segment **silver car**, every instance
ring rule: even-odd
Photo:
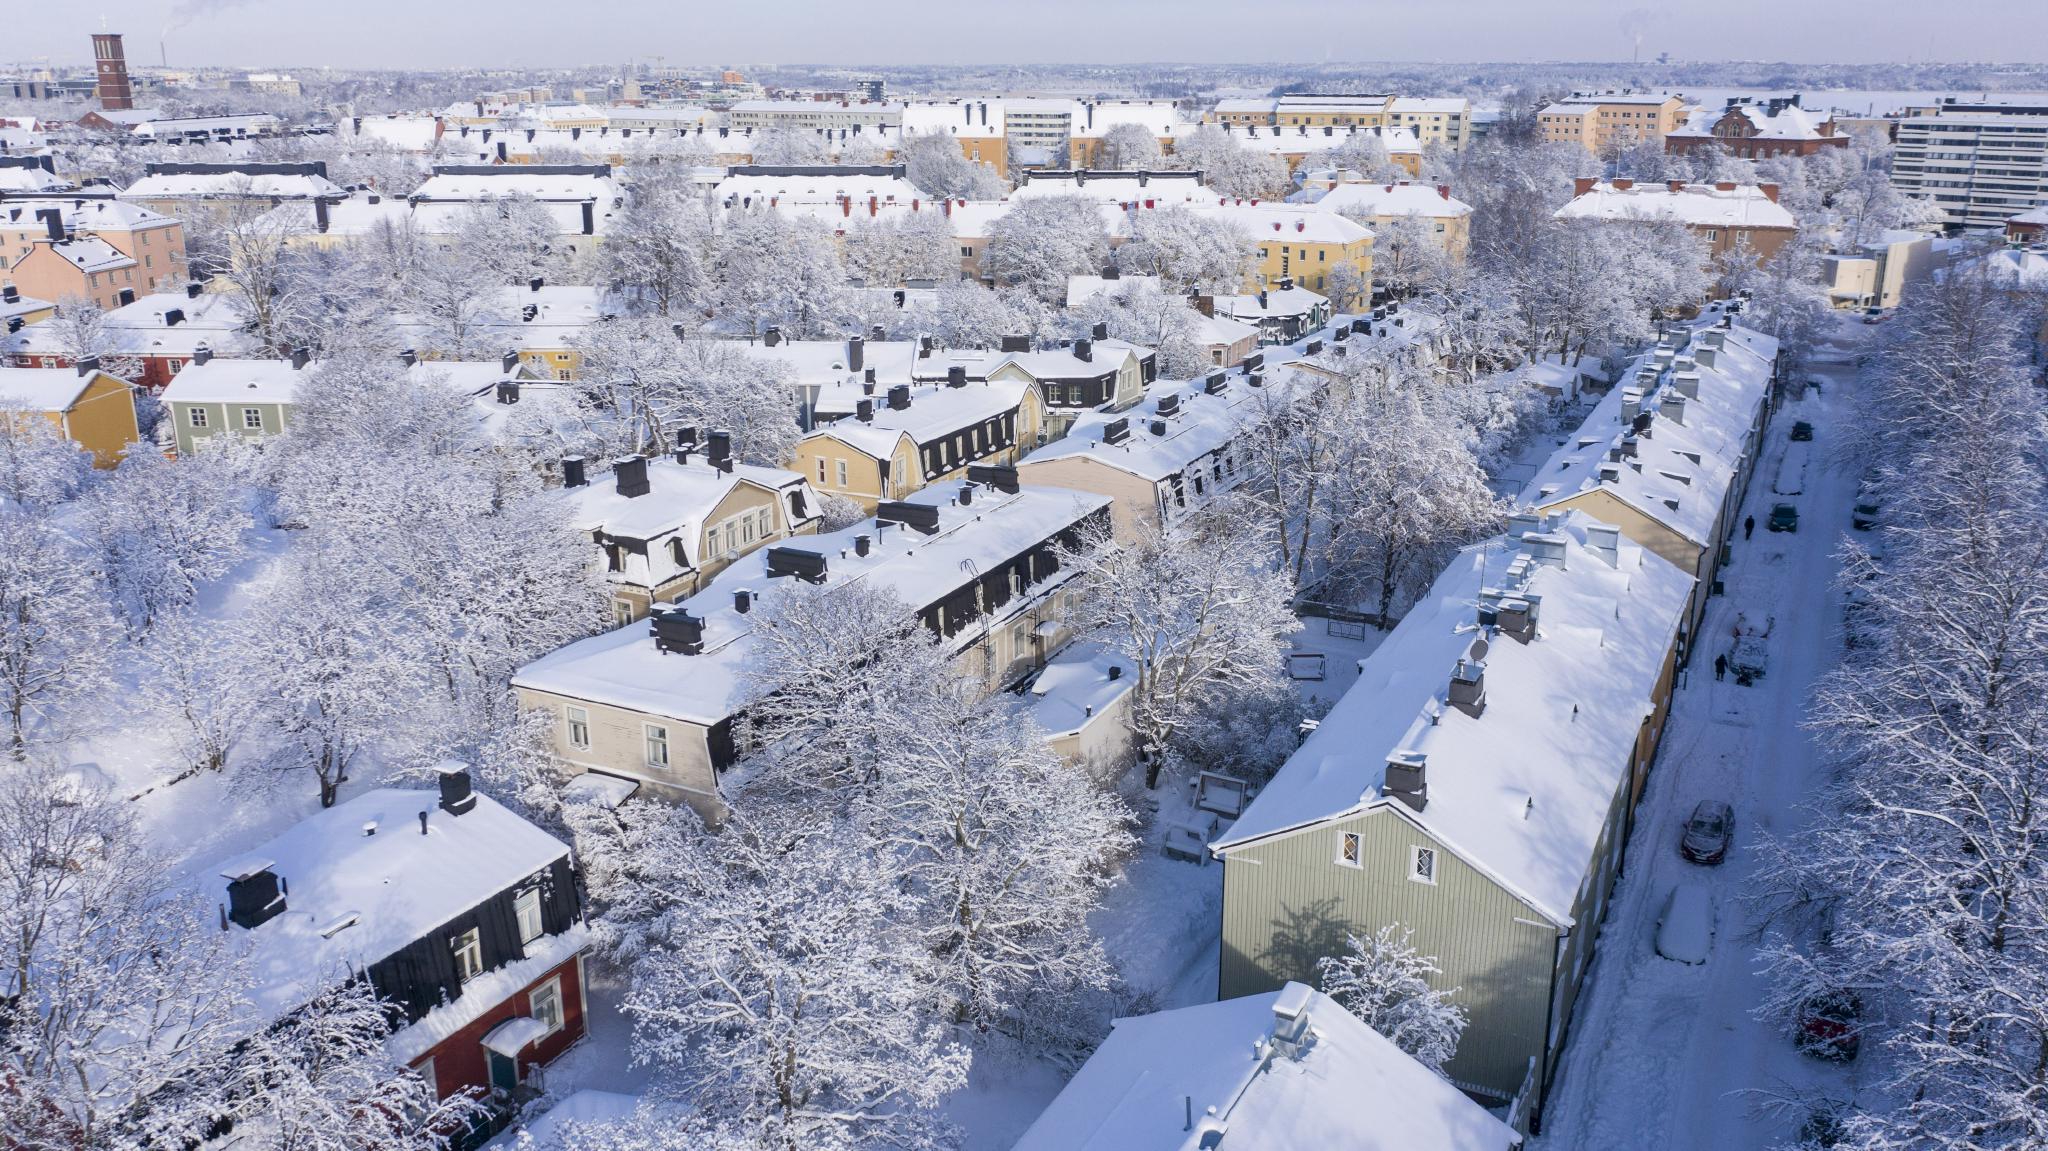
[[[1721,801],[1706,800],[1697,804],[1685,825],[1680,846],[1682,855],[1691,862],[1713,866],[1722,862],[1732,841],[1734,816],[1731,806]]]

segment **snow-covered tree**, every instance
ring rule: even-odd
[[[819,132],[782,128],[755,129],[748,141],[748,148],[753,163],[759,165],[815,165],[829,162],[829,150],[825,139]]]
[[[134,632],[145,631],[160,614],[190,604],[201,584],[223,577],[246,551],[241,534],[253,524],[238,465],[231,452],[205,452],[174,462],[151,450],[127,454],[113,474],[88,495],[85,532],[110,595]]]
[[[10,755],[22,759],[30,743],[63,706],[108,684],[112,648],[121,632],[95,576],[91,555],[38,510],[0,503],[0,708],[5,710]]]
[[[609,427],[599,448],[604,454],[659,453],[673,446],[675,433],[683,427],[730,432],[735,456],[743,462],[773,467],[786,463],[802,433],[797,421],[794,382],[787,366],[756,360],[732,344],[706,340],[678,341],[660,320],[614,320],[592,326],[577,339],[584,360],[578,386]]]
[[[658,177],[636,182],[624,208],[615,216],[597,255],[597,273],[601,283],[622,298],[655,315],[667,318],[700,307],[709,287],[711,251],[714,239],[711,213],[698,193],[682,180],[670,177],[664,169]]]
[[[1024,292],[992,290],[972,280],[943,285],[929,303],[920,299],[899,314],[890,334],[895,338],[912,338],[928,334],[949,347],[984,348],[999,346],[1000,337],[1012,335],[1045,335],[1053,329],[1053,312],[1039,298]]]
[[[1135,170],[1155,166],[1161,161],[1161,150],[1157,139],[1147,127],[1134,121],[1111,125],[1104,133],[1094,153],[1093,166],[1098,169],[1119,170]]]
[[[1188,379],[1215,366],[1201,316],[1186,297],[1165,293],[1149,280],[1123,281],[1065,311],[1066,335],[1082,338],[1097,324],[1106,324],[1111,337],[1155,350],[1159,374],[1168,379]]]
[[[106,323],[106,311],[90,298],[74,296],[59,302],[57,313],[45,322],[56,349],[67,359],[75,363],[96,357],[102,370],[122,379],[132,381],[139,379],[142,369],[141,360],[135,356],[118,354],[119,343],[113,328]]]
[[[1018,288],[1049,304],[1063,303],[1070,275],[1099,273],[1107,261],[1109,248],[1101,206],[1083,195],[1055,195],[1013,201],[1008,211],[989,227],[989,238],[981,256],[982,274],[998,285]]]
[[[717,246],[712,276],[711,301],[721,318],[739,327],[747,335],[759,335],[768,325],[780,326],[792,339],[839,335],[844,306],[841,300],[846,281],[835,241],[822,225],[811,219],[793,219],[765,206],[727,210]]]
[[[1231,295],[1242,290],[1254,266],[1255,240],[1244,230],[1226,219],[1198,214],[1183,206],[1174,205],[1133,214],[1132,238],[1116,250],[1117,269],[1126,274],[1157,276],[1167,292],[1184,293],[1192,290]]]
[[[291,1012],[273,1026],[257,1029],[236,1048],[223,1074],[221,1119],[232,1123],[238,1145],[267,1151],[445,1151],[454,1133],[488,1112],[465,1094],[438,1101],[435,1089],[419,1073],[390,1059],[383,1046],[391,1027],[391,1010],[365,979],[345,977],[334,990]]]
[[[845,258],[848,271],[864,279],[868,287],[893,288],[915,278],[948,282],[960,278],[959,247],[944,214],[920,212],[879,218],[858,217],[845,234]]]
[[[229,207],[210,221],[211,244],[204,235],[193,237],[191,261],[195,277],[218,276],[241,303],[255,337],[267,352],[278,355],[315,342],[323,307],[320,279],[315,271],[316,258],[292,242],[310,226],[297,213],[269,209],[267,202],[250,194],[229,201]]]
[[[1336,145],[1304,163],[1357,172],[1369,182],[1385,182],[1408,179],[1410,173],[1393,162],[1382,138],[1376,133],[1361,133],[1353,132]]]
[[[1176,169],[1202,172],[1205,184],[1220,195],[1250,199],[1282,199],[1288,190],[1289,177],[1286,165],[1276,156],[1246,149],[1231,133],[1216,125],[1204,125],[1178,139],[1169,161]]]
[[[1425,1066],[1438,1073],[1454,1055],[1468,1018],[1465,1010],[1452,1001],[1458,990],[1436,990],[1428,979],[1442,972],[1433,958],[1421,955],[1411,944],[1412,931],[1389,924],[1369,936],[1347,935],[1347,949],[1344,954],[1324,957],[1318,963],[1321,990],[1359,1019]]]
[[[222,770],[263,709],[261,679],[252,664],[253,642],[247,623],[239,619],[207,620],[184,611],[159,619],[144,650],[140,695],[146,710],[160,721],[179,757],[168,784],[201,772]]]
[[[530,196],[521,194],[476,203],[461,214],[454,241],[461,259],[497,283],[523,283],[536,276],[549,278],[570,272],[575,267],[566,248],[556,245],[558,226],[545,207]]]
[[[199,1142],[220,1086],[212,1073],[231,1049],[248,975],[228,952],[213,909],[187,886],[183,872],[149,850],[134,805],[56,767],[33,761],[0,771],[0,1082],[0,1128],[13,1146],[29,1149],[180,1146]],[[185,1098],[158,1114],[153,1104],[165,1092]]]
[[[928,1012],[932,967],[912,930],[914,901],[883,854],[821,812],[795,810],[782,819],[735,812],[719,833],[705,832],[688,809],[630,804],[621,821],[639,825],[638,852],[619,874],[631,877],[640,909],[657,910],[635,961],[624,1010],[633,1021],[635,1057],[650,1062],[690,1093],[702,1115],[774,1151],[883,1145],[925,1151],[951,1145],[937,1106],[965,1083],[969,1055]]]
[[[401,290],[406,310],[421,325],[419,351],[437,353],[449,359],[476,359],[502,352],[488,326],[495,316],[503,291],[510,282],[490,266],[489,253],[464,249],[423,260]]]
[[[993,167],[970,160],[963,153],[956,139],[948,135],[929,133],[908,136],[898,150],[898,161],[906,165],[907,179],[919,189],[935,198],[969,199],[980,200],[999,198],[1006,189]]]
[[[40,411],[0,403],[0,505],[11,504],[18,507],[47,508],[71,498],[92,477],[91,456],[70,439]]]
[[[1132,724],[1147,762],[1146,786],[1156,786],[1167,759],[1181,751],[1184,732],[1229,711],[1235,693],[1258,690],[1280,676],[1288,639],[1301,626],[1290,610],[1295,585],[1287,572],[1278,569],[1278,546],[1271,520],[1240,500],[1221,499],[1193,512],[1174,530],[1146,526],[1130,544],[1116,541],[1106,526],[1085,531],[1079,545],[1063,553],[1063,562],[1075,568],[1078,594],[1068,622],[1078,636],[1095,639],[1128,659],[1137,670],[1131,696]]]

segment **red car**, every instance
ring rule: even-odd
[[[1801,1052],[1813,1057],[1838,1062],[1855,1060],[1860,1047],[1862,1005],[1859,998],[1852,990],[1823,992],[1811,997],[1802,1005],[1797,1022],[1796,1044]]]

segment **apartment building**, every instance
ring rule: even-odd
[[[1436,144],[1453,151],[1462,151],[1472,141],[1470,101],[1463,98],[1430,98],[1396,97],[1387,110],[1386,124],[1391,127],[1403,127],[1411,130],[1423,145]]]
[[[1607,182],[1584,176],[1575,182],[1574,198],[1555,213],[1558,219],[1599,221],[1621,227],[1648,220],[1676,220],[1702,239],[1709,268],[1732,252],[1747,248],[1760,263],[1771,258],[1798,233],[1797,219],[1779,203],[1776,184],[1739,185],[1731,181],[1704,184],[1641,182],[1619,177]]]
[[[1338,127],[1378,127],[1387,125],[1396,100],[1392,94],[1298,93],[1275,97],[1220,99],[1205,117],[1211,123],[1237,126]]]
[[[1058,551],[1106,513],[1107,498],[1059,489],[1019,487],[1013,468],[986,468],[972,473],[975,481],[881,503],[876,516],[840,531],[755,551],[737,560],[698,594],[655,612],[647,621],[568,645],[521,668],[512,679],[522,709],[552,716],[555,754],[566,771],[622,779],[656,796],[687,803],[713,821],[725,815],[720,777],[742,754],[736,722],[746,705],[756,629],[774,624],[780,591],[801,580],[832,594],[857,584],[889,591],[904,603],[907,616],[944,642],[961,677],[991,687],[1015,682],[1041,665],[1064,642],[1070,572],[1062,568]]]
[[[1021,369],[1005,368],[978,382],[970,381],[965,366],[953,365],[943,385],[899,384],[856,400],[854,415],[816,428],[797,444],[793,466],[821,492],[850,499],[871,510],[886,501],[905,499],[924,488],[962,475],[970,466],[1013,465],[1023,451],[1042,442],[1047,409],[1034,384]]]
[[[1469,251],[1471,206],[1453,197],[1449,185],[1419,185],[1404,181],[1391,184],[1339,183],[1314,200],[1316,208],[1358,219],[1376,230],[1390,226],[1399,220],[1417,220],[1454,261],[1462,263]]]
[[[133,361],[137,369],[129,383],[150,392],[159,394],[183,368],[205,350],[209,355],[246,356],[258,350],[246,316],[237,297],[203,293],[195,282],[179,293],[151,293],[104,314],[101,323],[105,344],[101,352],[108,362]],[[0,353],[17,366],[68,367],[73,364],[59,333],[30,325],[0,340]]]
[[[561,498],[569,505],[572,527],[590,537],[597,554],[594,560],[613,589],[613,617],[620,626],[645,618],[652,606],[687,598],[744,555],[798,536],[815,534],[822,521],[822,505],[800,473],[739,463],[732,458],[730,435],[721,431],[704,432],[701,445],[696,427],[681,430],[673,456],[651,459],[635,456],[612,461],[610,474],[590,482],[582,457],[563,460]]]
[[[189,220],[223,216],[257,207],[271,208],[287,201],[342,198],[347,193],[327,178],[325,162],[298,163],[152,163],[145,166],[145,175],[118,193],[116,198],[168,216]]]
[[[1636,794],[1659,745],[1675,673],[1690,574],[1585,513],[1513,518],[1505,535],[1463,549],[1362,666],[1359,678],[1211,850],[1224,864],[1219,1000],[1268,993],[1294,981],[1316,979],[1316,961],[1340,948],[1347,933],[1366,937],[1390,924],[1413,931],[1412,945],[1440,967],[1431,983],[1453,993],[1470,1021],[1444,1073],[1454,1085],[1495,1104],[1541,1100],[1554,1071],[1622,858]]]
[[[105,198],[45,196],[0,200],[0,269],[27,256],[37,240],[97,237],[134,262],[141,284],[151,287],[167,281],[182,281],[186,275],[185,232],[180,221],[136,204]]]
[[[1318,210],[1315,206],[1234,201],[1195,209],[1198,213],[1228,222],[1243,231],[1255,247],[1256,263],[1246,287],[1249,292],[1278,285],[1288,279],[1298,286],[1328,295],[1330,275],[1342,267],[1355,274],[1357,284],[1372,283],[1373,232],[1365,225],[1341,215]]]
[[[1623,91],[1575,93],[1540,110],[1537,120],[1546,141],[1576,144],[1592,155],[1604,157],[1643,141],[1664,142],[1667,137],[1678,130],[1684,120],[1685,104],[1677,95]]]
[[[737,101],[726,114],[727,125],[735,131],[748,132],[769,129],[778,129],[808,132],[852,130],[871,131],[883,127],[898,128],[903,122],[903,106],[899,103],[846,100],[757,99]]]
[[[1715,147],[1741,159],[1760,159],[1778,155],[1811,155],[1827,147],[1846,147],[1850,136],[1830,110],[1811,111],[1801,106],[1799,93],[1783,97],[1729,97],[1722,108],[1702,107],[1689,110],[1683,124],[1664,139],[1667,152],[1684,154]]]
[[[57,301],[84,300],[109,311],[132,302],[150,286],[142,276],[139,262],[127,256],[105,240],[91,236],[78,238],[43,238],[32,241],[28,251],[0,274],[23,294]]]
[[[2013,215],[2048,203],[2048,105],[1961,102],[1947,99],[1926,114],[1909,115],[1897,121],[1891,183],[1902,194],[1928,200],[1943,210],[1951,228],[1999,227]]]
[[[140,438],[131,385],[100,369],[97,359],[89,358],[70,368],[0,367],[0,418],[42,419],[67,439],[92,455],[94,468],[109,469],[116,467],[126,450]]]

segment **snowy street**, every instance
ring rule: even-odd
[[[1764,837],[1799,835],[1820,767],[1804,724],[1812,682],[1839,657],[1842,593],[1833,585],[1857,481],[1856,464],[1837,453],[1854,383],[1853,346],[1830,345],[1812,375],[1824,381],[1823,394],[1785,403],[1773,421],[1743,509],[1758,525],[1750,542],[1736,538],[1724,594],[1711,601],[1697,654],[1680,681],[1666,735],[1638,813],[1622,876],[1604,922],[1588,987],[1575,1012],[1561,1068],[1534,1147],[1598,1149],[1636,1147],[1717,1149],[1766,1146],[1795,1134],[1800,1117],[1773,1115],[1758,1105],[1795,1084],[1845,1098],[1864,1065],[1834,1066],[1799,1055],[1788,1036],[1751,1017],[1763,989],[1755,970],[1758,924],[1743,900],[1760,861],[1757,846]],[[1703,967],[1685,966],[1659,956],[1653,944],[1658,916],[1675,883],[1704,883],[1712,893],[1715,928],[1711,955]],[[1798,419],[1814,424],[1813,462],[1792,535],[1765,530],[1773,503],[1772,478]],[[1718,868],[1690,864],[1677,851],[1682,828],[1696,802],[1726,800],[1736,814],[1734,847]],[[1715,680],[1713,658],[1725,650],[1738,617],[1755,626],[1769,625],[1767,675],[1753,687]],[[1863,330],[1843,325],[1851,341]]]

